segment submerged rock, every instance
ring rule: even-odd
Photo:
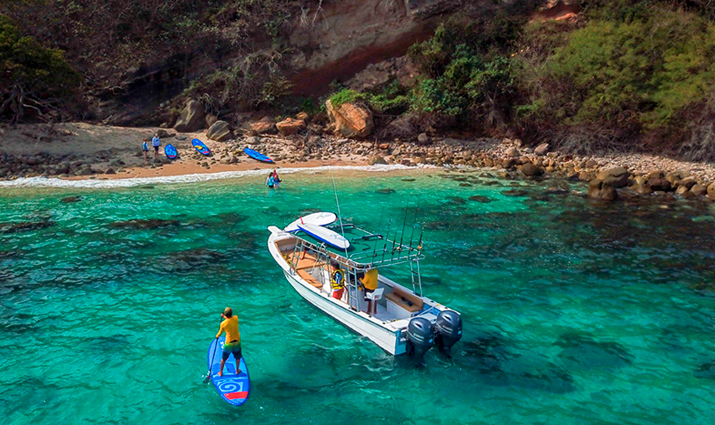
[[[485,196],[476,195],[474,196],[469,197],[469,200],[478,202],[483,203],[489,203],[493,201],[489,198]]]
[[[112,223],[108,226],[111,228],[126,229],[137,229],[141,230],[162,228],[167,227],[174,227],[180,224],[178,220],[152,219],[135,219],[131,220]]]
[[[615,200],[618,196],[616,189],[608,183],[603,180],[599,179],[594,179],[589,182],[588,197],[592,199],[610,202]]]
[[[376,193],[381,194],[392,194],[396,193],[396,190],[391,188],[382,188],[384,189],[380,189],[376,190]]]
[[[71,197],[66,197],[61,199],[61,202],[64,203],[74,203],[78,202],[82,199],[81,196],[69,196]]]
[[[628,352],[621,344],[614,342],[606,342],[598,341],[589,336],[571,333],[568,333],[561,336],[553,345],[562,348],[559,356],[568,369],[618,368],[631,364],[631,356]]]
[[[14,233],[28,231],[38,230],[50,227],[54,225],[54,223],[50,221],[45,221],[41,222],[28,222],[6,223],[0,223],[0,233]]]

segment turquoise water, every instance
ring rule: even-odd
[[[554,184],[570,191],[565,183],[504,181],[479,174],[436,171],[424,172],[358,173],[358,177],[334,174],[343,215],[368,228],[391,233],[416,220],[424,225],[425,255],[423,266],[425,294],[463,313],[464,335],[450,360],[430,351],[424,368],[405,358],[393,358],[309,305],[292,290],[266,251],[267,225],[283,226],[299,215],[318,210],[335,210],[331,173],[286,175],[280,191],[268,191],[258,176],[199,183],[146,185],[132,188],[0,188],[0,415],[3,424],[107,423],[198,424],[328,424],[332,423],[483,424],[711,424],[715,415],[715,344],[712,340],[715,278],[715,211],[708,203],[623,201],[607,207],[553,189]],[[252,379],[252,395],[246,405],[237,409],[222,402],[211,386],[201,383],[206,370],[206,350],[218,327],[219,314],[228,304],[239,314],[244,351]],[[404,281],[410,274],[396,269],[384,274]]]

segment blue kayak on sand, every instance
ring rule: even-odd
[[[232,405],[239,406],[245,403],[249,397],[250,385],[248,370],[243,358],[241,358],[240,365],[240,373],[236,374],[236,365],[235,358],[231,354],[225,364],[222,377],[218,376],[225,338],[219,338],[213,340],[209,347],[207,358],[211,381],[217,391],[221,396],[223,400]]]
[[[192,144],[197,151],[202,154],[207,156],[211,153],[209,149],[201,140],[197,139],[192,139]]]
[[[164,152],[167,157],[171,160],[173,160],[177,158],[178,153],[176,149],[173,145],[169,144],[164,148]]]
[[[270,158],[254,150],[245,147],[244,151],[248,156],[259,161],[269,163],[273,163],[274,161]]]

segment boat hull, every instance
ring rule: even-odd
[[[293,275],[288,271],[284,270],[284,274],[287,280],[290,284],[305,300],[350,329],[359,334],[366,337],[376,344],[391,355],[397,355],[404,354],[406,349],[405,342],[401,340],[401,331],[388,329],[374,322],[380,322],[362,313],[347,309],[337,304],[338,302],[319,293],[300,281],[300,279]]]

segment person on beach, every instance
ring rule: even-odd
[[[237,368],[236,373],[237,375],[241,373],[240,366],[240,361],[242,357],[241,348],[241,341],[239,327],[238,317],[233,315],[232,309],[227,306],[221,316],[224,319],[221,324],[216,339],[220,337],[222,333],[226,332],[226,340],[223,348],[221,364],[220,365],[219,376],[223,376],[223,371],[226,361],[232,353],[236,363]]]
[[[269,188],[274,188],[275,184],[275,179],[274,181],[273,173],[272,173],[267,177],[266,184]]]
[[[157,158],[160,145],[160,139],[157,132],[157,134],[155,134],[152,140],[152,145],[154,149],[154,159],[156,160]]]
[[[281,180],[278,175],[276,169],[273,169],[272,174],[274,181],[274,185],[277,189],[279,187]]]
[[[142,149],[145,162],[148,162],[148,154],[149,150],[148,143],[148,139],[144,139],[143,143],[142,144]]]

